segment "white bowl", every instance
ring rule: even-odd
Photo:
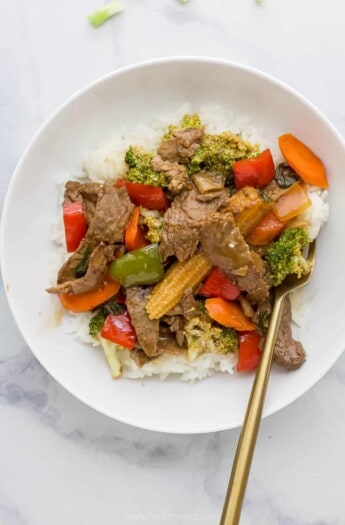
[[[232,107],[237,115],[249,115],[252,125],[264,129],[267,137],[274,143],[281,132],[293,132],[314,149],[326,164],[330,182],[331,217],[319,239],[315,275],[305,294],[307,309],[305,325],[297,333],[308,353],[308,360],[301,369],[288,374],[274,366],[263,415],[272,414],[301,396],[322,377],[340,355],[344,346],[345,290],[345,229],[343,225],[343,197],[345,193],[345,146],[340,135],[321,113],[304,98],[286,85],[259,71],[233,63],[207,58],[170,58],[131,66],[103,77],[76,94],[54,113],[31,141],[18,165],[9,187],[3,211],[1,238],[1,259],[4,283],[10,306],[20,331],[37,358],[52,376],[71,393],[90,406],[111,417],[136,426],[157,431],[179,433],[201,433],[238,427],[242,422],[253,378],[253,374],[219,374],[195,384],[187,384],[171,380],[112,380],[101,352],[82,345],[72,336],[65,334],[54,320],[58,302],[44,291],[49,282],[49,257],[54,246],[51,240],[51,228],[57,208],[56,180],[61,172],[75,172],[85,151],[96,146],[100,140],[125,123],[130,127],[140,122],[148,124],[161,113],[191,102],[196,108],[203,103],[216,103]]]

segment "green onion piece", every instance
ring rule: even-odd
[[[88,16],[88,18],[93,26],[97,27],[106,21],[111,17],[119,13],[123,10],[121,3],[117,0],[114,0],[102,8],[96,11],[92,14]]]

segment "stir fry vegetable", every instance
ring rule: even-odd
[[[102,329],[105,320],[109,314],[118,315],[123,314],[126,309],[123,303],[119,302],[119,298],[117,296],[115,300],[111,300],[104,304],[99,308],[97,312],[91,319],[89,323],[89,334],[94,337],[98,336]]]
[[[210,299],[206,299],[205,304],[206,309],[210,317],[222,325],[240,331],[248,331],[255,330],[255,326],[251,320],[246,317],[241,307],[236,303],[232,302],[228,302],[221,298],[212,298]]]
[[[232,167],[235,162],[241,159],[245,159],[254,157],[259,154],[259,149],[257,145],[252,145],[237,135],[229,132],[224,132],[217,135],[205,135],[202,145],[188,161],[188,170],[189,174],[197,173],[203,169],[212,170],[222,174],[227,178],[232,179]]]
[[[140,212],[140,208],[136,207],[128,224],[126,228],[125,237],[125,242],[127,251],[131,251],[142,248],[149,244],[145,236],[144,232],[140,226],[139,222]]]
[[[161,281],[164,276],[164,270],[157,244],[152,244],[142,248],[128,253],[112,262],[109,269],[111,276],[125,287],[143,285],[151,285]]]
[[[149,315],[150,319],[158,319],[172,308],[177,305],[182,298],[185,291],[189,289],[194,290],[211,270],[212,264],[208,258],[201,252],[199,252],[185,262],[176,262],[169,268],[163,281],[156,286],[149,300],[146,308]]]
[[[187,322],[184,331],[188,344],[188,359],[192,362],[203,352],[208,352],[224,354],[233,353],[238,350],[238,336],[236,331],[230,328],[226,328],[214,325],[212,321],[206,314],[194,317]]]
[[[125,161],[129,168],[125,176],[126,180],[134,183],[145,184],[152,186],[167,186],[167,181],[164,174],[153,170],[151,165],[154,154],[137,147],[130,146],[125,155]]]
[[[122,374],[122,365],[117,353],[118,350],[124,350],[124,348],[106,339],[98,337],[100,344],[103,349],[105,357],[109,366],[113,380],[119,378]]]
[[[83,204],[80,202],[76,202],[74,203],[68,204],[63,207],[63,219],[65,231],[65,236],[67,252],[74,252],[78,247],[81,241],[85,235],[87,230],[87,226],[86,221]]]
[[[136,335],[135,330],[131,322],[127,311],[124,314],[118,315],[109,314],[105,320],[100,334],[102,338],[106,339],[115,343],[121,346],[130,350],[133,348],[136,342]]]
[[[60,294],[59,296],[62,306],[67,310],[78,313],[89,311],[113,297],[120,290],[120,283],[108,277],[103,287],[99,289],[92,290],[88,292],[77,294]]]
[[[296,182],[299,182],[301,179],[291,167],[286,163],[280,163],[276,169],[275,176],[275,180],[281,188],[287,188]]]
[[[275,175],[275,169],[273,159],[270,150],[268,149],[255,158],[237,161],[232,165],[236,189],[238,190],[246,186],[251,186],[263,188],[272,181]]]
[[[221,173],[215,172],[210,172],[202,171],[191,176],[193,182],[201,194],[204,194],[215,191],[218,191],[224,188],[225,182],[225,177]]]
[[[285,231],[278,240],[268,251],[265,258],[269,265],[270,273],[270,278],[273,286],[277,286],[290,274],[295,274],[299,277],[306,274],[310,271],[310,266],[303,256],[303,249],[309,244],[310,240],[306,231],[302,228],[292,228]]]
[[[168,126],[168,130],[163,137],[163,139],[171,138],[173,136],[173,132],[176,131],[187,128],[191,127],[195,128],[204,129],[204,125],[201,121],[200,116],[196,113],[192,113],[194,114],[185,114],[183,117],[180,125],[170,125]]]
[[[320,158],[315,155],[311,150],[291,133],[286,133],[288,134],[281,135],[278,140],[281,152],[288,163],[305,182],[323,188],[328,188],[328,182],[325,168],[323,163]]]
[[[166,210],[169,206],[169,202],[164,193],[162,188],[153,186],[125,181],[122,179],[118,179],[115,184],[116,188],[117,187],[125,186],[130,197],[133,203],[137,206],[143,206],[148,209],[153,210]]]
[[[152,243],[159,243],[160,239],[160,235],[163,228],[163,219],[157,210],[148,210],[142,208],[141,213],[143,220],[144,225],[147,227],[147,231],[145,234],[146,238]]]
[[[260,342],[260,335],[256,332],[242,332],[239,336],[239,357],[237,365],[237,372],[246,372],[255,369],[258,365],[260,361],[261,357],[261,352],[259,344]]]
[[[283,230],[287,223],[278,219],[274,212],[269,211],[264,217],[260,223],[256,226],[246,238],[246,241],[250,244],[254,246],[263,246],[267,244],[276,238],[279,233]]]
[[[208,297],[220,297],[225,300],[232,301],[238,298],[240,291],[239,287],[234,284],[225,274],[220,268],[217,267],[212,270],[211,274],[207,277],[199,291],[199,294]]]
[[[273,211],[278,218],[282,221],[286,221],[291,219],[302,213],[308,209],[311,205],[311,201],[309,197],[307,192],[303,186],[298,183],[295,183],[276,201],[273,207]]]
[[[272,202],[265,200],[258,189],[250,186],[247,186],[233,194],[229,202],[228,209],[234,216],[236,225],[244,237],[255,227],[272,207]]]

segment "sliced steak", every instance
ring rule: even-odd
[[[150,357],[156,356],[161,352],[158,347],[159,324],[159,320],[150,320],[146,310],[146,305],[148,297],[152,291],[151,288],[134,287],[126,289],[126,303],[131,320],[136,332],[138,341],[145,353]]]
[[[202,129],[189,127],[189,128],[172,131],[172,137],[167,139],[163,140],[157,151],[163,160],[174,162],[186,163],[189,157],[191,157],[200,146],[204,137],[204,132]]]
[[[133,350],[129,351],[129,355],[131,359],[135,362],[138,367],[142,367],[143,366],[150,361],[151,361],[152,357],[151,359],[143,350],[138,348],[134,348]]]
[[[219,266],[222,270],[229,274],[235,271],[241,271],[246,272],[248,267],[252,260],[250,250],[235,224],[233,217],[231,213],[212,213],[204,220],[200,229],[200,238],[201,244],[206,254],[215,266]]]
[[[289,297],[286,297],[284,301],[281,323],[279,329],[276,343],[274,351],[274,361],[279,365],[289,370],[293,370],[298,368],[306,361],[306,354],[301,343],[294,340],[292,336],[291,323],[292,319],[291,308],[291,303]]]
[[[185,290],[185,291],[181,300],[174,308],[167,312],[166,316],[182,316],[188,320],[195,315],[197,304],[195,299],[194,294],[192,287]]]
[[[61,267],[58,273],[57,280],[57,284],[62,284],[69,281],[76,279],[77,268],[83,266],[87,267],[92,251],[98,246],[96,244],[94,247],[93,243],[88,244],[84,239],[80,243],[77,251],[73,253]]]
[[[81,242],[77,250],[63,265],[58,274],[57,283],[61,284],[74,279],[76,271],[79,265],[88,260],[91,254],[98,245],[102,242],[106,244],[114,244],[118,242],[123,242],[125,230],[127,224],[134,209],[134,205],[130,201],[128,194],[125,188],[114,188],[113,185],[105,185],[103,196],[98,200],[94,216],[90,224],[87,232],[84,238]]]
[[[160,248],[163,260],[170,256],[175,255],[179,261],[184,261],[194,254],[199,241],[199,231],[203,223],[211,213],[216,211],[222,207],[228,202],[229,196],[229,191],[225,189],[218,193],[211,201],[205,202],[198,200],[200,196],[199,192],[193,187],[188,191],[185,190],[175,197],[171,206],[164,215],[164,223],[161,235],[161,239]]]
[[[183,332],[185,324],[184,316],[180,315],[171,316],[165,315],[162,320],[169,325],[170,330],[175,336],[177,344],[181,347],[185,346],[185,336]]]
[[[183,345],[178,345],[176,339],[168,327],[162,326],[161,325],[159,335],[159,347],[163,353],[178,354],[184,354],[187,348],[184,340]]]
[[[267,269],[267,265],[256,252],[250,252],[252,260],[248,267],[246,274],[242,276],[233,274],[232,277],[237,283],[240,288],[248,293],[248,298],[252,303],[259,304],[267,298],[269,293],[269,285]]]
[[[197,200],[197,201],[202,202],[209,202],[220,197],[224,198],[224,189],[220,189],[222,190],[218,190],[203,194],[198,195]],[[228,201],[227,197],[222,203],[222,207],[226,205]]]
[[[190,185],[190,179],[187,174],[186,167],[182,165],[175,162],[164,161],[158,154],[152,160],[152,169],[158,172],[164,173],[169,183],[168,186],[169,191],[174,195],[179,193]]]
[[[104,194],[98,203],[96,208],[95,215],[90,225],[85,238],[87,242],[103,242],[110,244],[123,242],[126,227],[134,210],[134,205],[130,200],[127,191],[125,187],[117,188],[110,184],[105,186]]]
[[[73,203],[78,202],[82,202],[84,206],[86,221],[89,226],[95,214],[96,207],[98,200],[103,196],[104,190],[104,185],[99,183],[93,182],[82,183],[75,181],[68,181],[65,186],[65,190],[64,197],[63,206]]]
[[[250,250],[239,230],[235,225],[233,217],[231,213],[213,213],[204,221],[200,230],[200,239],[203,249],[214,265],[219,267],[233,280],[238,284],[240,288],[248,293],[249,300],[257,304],[268,296],[269,286],[266,277],[266,268],[264,263],[258,255]]]
[[[93,251],[91,254],[87,270],[83,277],[76,279],[68,280],[56,286],[47,289],[48,293],[78,294],[86,292],[102,286],[107,269],[108,264],[113,258],[114,247],[110,245],[105,245],[104,243],[100,243]]]

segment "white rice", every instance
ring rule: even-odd
[[[78,177],[100,182],[113,181],[122,176],[125,170],[124,153],[130,145],[137,145],[150,150],[156,149],[169,124],[178,123],[185,113],[198,112],[208,133],[217,133],[227,130],[241,134],[244,139],[260,145],[261,149],[270,148],[276,163],[283,160],[276,143],[272,144],[265,136],[264,130],[256,129],[251,126],[248,117],[237,118],[232,111],[226,111],[222,106],[204,106],[200,108],[192,108],[186,103],[177,111],[164,114],[149,126],[140,124],[129,132],[124,129],[102,141],[95,149],[85,154],[82,164],[83,172]],[[139,368],[129,356],[129,351],[119,351],[118,355],[122,365],[122,377],[133,379],[156,376],[163,380],[170,376],[185,381],[201,380],[217,372],[232,373],[238,358],[232,354],[224,355],[213,353],[203,353],[192,362],[188,360],[187,356],[164,354]],[[313,205],[300,217],[308,222],[308,232],[312,240],[316,238],[321,227],[328,218],[329,209],[327,201],[327,192],[311,186],[308,192]],[[66,331],[86,345],[101,348],[100,344],[89,335],[88,326],[92,313],[74,314],[66,311],[63,321],[63,326]],[[64,242],[64,231],[60,213],[59,220],[53,230],[53,240],[58,244],[58,251],[55,250],[51,263],[52,282],[55,282],[58,269],[67,257]],[[293,319],[299,325],[303,325],[303,290],[291,295]],[[66,173],[62,178],[64,183],[68,178],[76,178]],[[60,182],[59,193],[63,192],[63,186]]]
[[[183,381],[191,381],[200,380],[212,375],[217,372],[226,372],[232,374],[234,366],[236,365],[237,359],[233,354],[225,355],[210,353],[201,354],[195,361],[189,362],[187,358],[180,355],[164,354],[158,358],[151,361],[140,368],[136,366],[130,357],[128,351],[117,352],[122,364],[122,376],[132,379],[143,378],[147,376],[151,376],[158,375],[162,381],[171,375]]]

